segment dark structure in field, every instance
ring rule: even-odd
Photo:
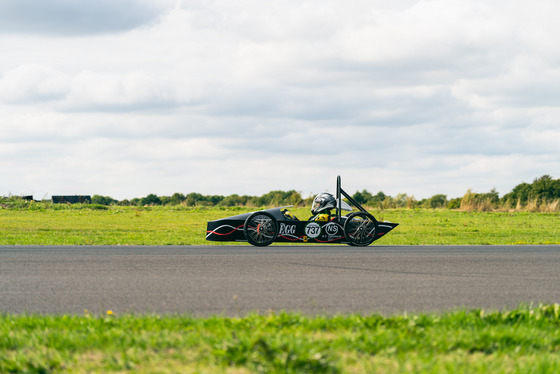
[[[52,203],[59,204],[73,204],[82,203],[91,204],[91,196],[87,195],[53,195],[52,198]]]

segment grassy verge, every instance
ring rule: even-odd
[[[188,245],[217,244],[205,241],[206,221],[252,211],[258,208],[201,208],[167,207],[136,208],[132,207],[110,207],[102,210],[99,206],[79,206],[54,208],[40,207],[35,209],[0,209],[0,245]],[[469,244],[560,244],[560,213],[500,212],[465,212],[453,210],[399,209],[373,213],[378,219],[401,223],[398,227],[385,237],[377,241],[375,245],[419,245],[442,244],[454,245]],[[310,211],[304,208],[291,209],[300,218],[307,219]]]
[[[377,315],[320,316],[312,317],[291,313],[251,315],[241,318],[214,317],[196,318],[188,316],[126,315],[118,316],[108,313],[102,316],[74,316],[0,315],[0,373],[113,372],[201,372],[245,373],[249,372],[380,373],[426,373],[439,372],[460,373],[491,372],[524,373],[551,373],[560,371],[560,309],[558,304],[523,307],[509,311],[459,310],[442,314],[429,314],[385,316]]]

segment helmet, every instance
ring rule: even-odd
[[[326,193],[321,193],[315,197],[312,205],[311,214],[315,215],[326,210],[332,209],[336,208],[336,198],[332,194]]]

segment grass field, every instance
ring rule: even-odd
[[[289,313],[244,316],[237,318],[221,317],[197,318],[186,315],[116,315],[111,311],[96,316],[85,311],[83,315],[9,315],[0,313],[0,373],[324,373],[560,373],[560,308],[558,303],[505,311],[459,310],[440,314],[312,316]],[[154,207],[148,208],[83,206],[39,207],[35,209],[0,209],[0,245],[184,245],[217,244],[205,241],[206,221],[256,210],[245,208],[214,208]],[[559,213],[493,212],[465,212],[450,210],[404,210],[373,211],[378,219],[401,223],[399,227],[374,244],[378,245],[481,244],[560,244],[560,217]],[[308,218],[308,209],[292,209],[299,218]]]
[[[218,243],[205,241],[206,221],[252,211],[256,208],[219,208],[151,207],[141,208],[112,206],[105,210],[86,206],[75,206],[55,209],[0,209],[0,245],[197,245]],[[465,212],[454,210],[402,209],[371,212],[379,219],[401,224],[385,237],[377,241],[374,245],[452,245],[475,244],[489,245],[500,244],[560,244],[560,213],[508,212]],[[308,219],[309,209],[298,208],[292,210],[299,218]]]
[[[379,315],[363,316],[359,315],[311,317],[290,313],[263,315],[249,315],[241,318],[213,317],[203,319],[186,316],[130,315],[116,316],[110,311],[100,316],[72,316],[0,315],[0,372],[5,373],[121,373],[125,372],[176,373],[382,373],[556,373],[560,371],[560,309],[558,304],[523,307],[509,311],[460,310],[443,314],[400,315],[387,317]]]

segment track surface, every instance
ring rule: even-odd
[[[289,310],[311,314],[360,313],[389,313],[442,311],[459,307],[497,309],[515,307],[521,303],[560,302],[560,246],[388,246],[359,248],[336,246],[272,246],[264,248],[240,246],[166,247],[46,247],[16,246],[0,247],[0,313],[64,313],[83,314],[85,309],[98,314],[110,309],[117,313],[127,312],[188,313],[201,316],[216,314],[241,315],[253,311],[263,312]]]

